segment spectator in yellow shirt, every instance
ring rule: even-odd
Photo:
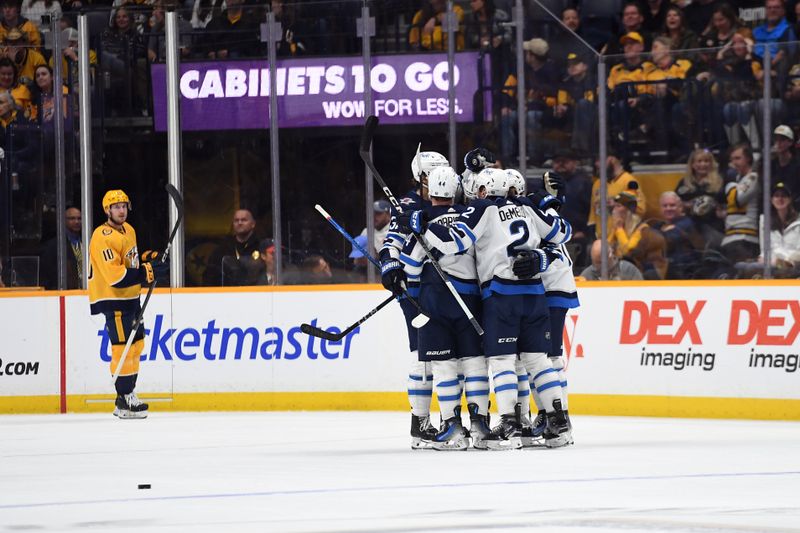
[[[443,24],[445,20],[447,4],[446,0],[427,0],[421,9],[414,14],[409,35],[409,43],[412,49],[419,50],[433,50],[440,51],[447,50],[447,35],[443,28]],[[463,50],[465,46],[464,35],[464,10],[459,6],[454,4],[454,13],[457,21],[458,27],[455,37],[456,50]]]

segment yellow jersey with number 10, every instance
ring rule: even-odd
[[[131,225],[124,223],[121,229],[115,229],[106,223],[95,229],[90,242],[90,269],[88,275],[88,287],[91,311],[93,315],[108,311],[138,309],[141,283],[131,283],[138,278],[139,261],[135,231]],[[137,269],[137,272],[132,272],[127,269]]]

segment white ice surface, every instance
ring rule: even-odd
[[[0,416],[0,531],[238,532],[243,531],[530,531],[550,532],[659,531],[739,532],[744,531],[800,531],[800,423],[593,417],[574,416],[576,446],[558,450],[537,449],[509,452],[454,452],[410,451],[408,435],[409,415],[401,413],[230,413],[190,414],[153,412],[147,420],[120,421],[109,415]],[[152,484],[150,491],[136,488],[142,482]]]

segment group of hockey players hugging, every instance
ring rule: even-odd
[[[400,199],[380,255],[383,286],[397,295],[405,316],[413,359],[407,385],[412,414],[411,433],[413,449],[466,450],[471,445],[477,449],[502,450],[544,445],[553,448],[573,444],[561,345],[566,310],[579,306],[570,259],[563,244],[571,238],[571,226],[557,214],[563,202],[564,179],[549,171],[527,196],[526,181],[518,171],[493,168],[494,156],[484,148],[476,148],[465,155],[466,170],[460,177],[441,153],[418,151],[411,164],[415,187]],[[415,298],[430,320],[417,330],[411,324],[418,310],[407,298]],[[430,408],[434,386],[442,418],[438,429],[431,424]],[[500,420],[490,428],[490,375]],[[467,431],[461,417],[462,394],[466,401],[471,422]],[[431,260],[436,260],[450,283],[446,284]],[[537,414],[532,420],[530,402],[532,394]],[[468,319],[466,309],[478,320],[474,323]]]

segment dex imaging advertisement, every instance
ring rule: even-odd
[[[361,57],[345,57],[278,60],[276,83],[278,99],[278,121],[280,127],[354,126],[362,124],[367,115],[374,114],[385,124],[417,124],[446,122],[448,115],[448,67],[446,54],[374,56],[370,73],[374,109],[366,111],[364,101],[365,74]],[[266,60],[182,63],[179,84],[181,95],[181,122],[183,130],[268,129],[269,122],[270,71]],[[456,53],[454,74],[456,115],[457,122],[473,122],[476,99],[485,97],[483,104],[484,114],[490,113],[489,92],[480,93],[479,69],[481,65],[477,52]],[[167,126],[166,66],[159,64],[152,66],[152,76],[155,122],[157,131],[165,131]],[[483,61],[485,86],[488,80],[489,64],[487,59]]]

